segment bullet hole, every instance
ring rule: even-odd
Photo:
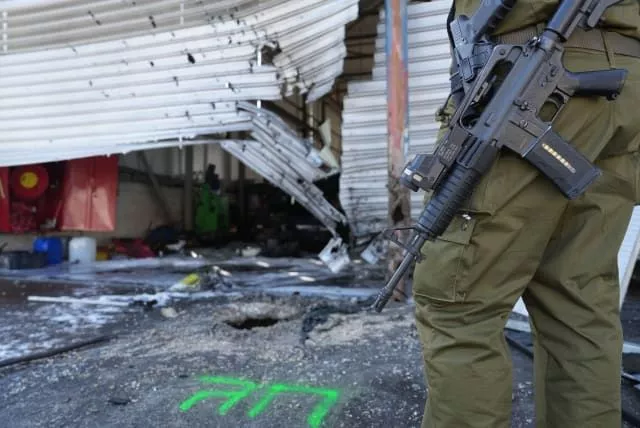
[[[176,84],[176,86],[179,86],[179,80],[177,76],[173,76],[173,79]]]
[[[97,25],[101,25],[101,21],[98,19],[96,19],[96,18],[92,11],[88,11],[88,13],[90,16],[94,21]]]
[[[151,61],[149,62],[151,66],[152,67],[156,66],[155,65],[154,61]]]
[[[238,92],[237,90],[232,83],[228,82],[226,83],[226,87],[235,93]]]
[[[212,102],[211,104],[210,102],[210,104],[212,108],[212,110],[216,110],[216,104]]]
[[[149,16],[149,18],[150,22],[153,27],[153,28],[157,28],[157,25],[155,21],[153,16]]]
[[[93,87],[93,83],[91,79],[89,82],[89,86],[92,87]]]
[[[277,46],[274,48],[270,46],[262,46],[261,51],[262,65],[273,65],[273,61],[275,57],[276,56],[282,52],[281,47]]]
[[[192,64],[195,64],[196,62],[196,61],[192,54],[190,53],[188,53],[187,56],[188,61]]]

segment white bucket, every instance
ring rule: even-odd
[[[69,262],[74,263],[90,263],[96,261],[97,246],[96,239],[89,237],[74,237],[69,242],[68,250],[69,252]]]

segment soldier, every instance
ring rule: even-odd
[[[588,33],[579,29],[568,43],[564,63],[571,72],[618,67],[630,71],[620,98],[613,102],[600,98],[572,98],[553,126],[556,131],[598,166],[604,174],[579,198],[570,202],[551,183],[518,155],[503,151],[466,206],[437,241],[424,244],[425,260],[415,266],[413,290],[418,331],[423,345],[428,394],[422,428],[508,428],[511,420],[512,380],[510,354],[502,331],[515,302],[522,296],[530,314],[535,342],[535,385],[536,423],[539,428],[612,428],[621,425],[620,369],[623,338],[619,316],[619,291],[617,257],[634,205],[640,201],[640,121],[636,110],[640,104],[640,6],[638,0],[624,0],[608,9],[599,28]],[[520,0],[494,34],[497,42],[521,43],[540,33],[558,6],[555,0]],[[472,15],[481,0],[454,0],[455,14]],[[453,108],[449,103],[444,113],[450,117]]]

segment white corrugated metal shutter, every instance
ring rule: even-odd
[[[342,71],[346,50],[344,41],[346,25],[358,17],[358,0],[229,0],[213,1],[179,0],[53,0],[0,4],[2,18],[0,68],[0,165],[35,162],[30,156],[34,150],[40,151],[38,161],[45,154],[71,157],[92,147],[92,154],[119,153],[153,141],[251,129],[250,118],[234,107],[237,101],[278,100],[299,90],[312,101],[326,94]],[[259,55],[263,47],[273,52],[272,58]]]
[[[343,145],[340,199],[355,236],[361,236],[377,232],[387,225],[387,203],[388,199],[387,184],[387,114],[385,37],[384,12],[382,12],[377,30],[376,50],[372,80],[351,82],[348,86],[348,94],[344,100],[342,136]],[[450,55],[446,27],[446,17],[452,3],[448,0],[408,5],[409,74],[410,156],[416,153],[432,151],[439,126],[434,120],[435,111],[447,98],[449,86]],[[423,206],[424,193],[412,193],[412,216],[416,218]]]
[[[221,140],[221,146],[276,185],[288,192],[332,230],[345,218],[327,202],[312,181],[338,172],[325,163],[311,142],[301,139],[281,119],[264,109],[256,109],[256,100],[279,100],[300,91],[312,102],[329,92],[343,69],[346,25],[358,17],[358,0],[7,0],[0,3],[0,167],[199,143],[233,131],[248,131],[254,139],[241,141]]]
[[[354,234],[359,237],[378,232],[387,226],[388,195],[387,188],[387,121],[384,11],[379,21],[373,80],[350,83],[344,103],[343,124],[343,149],[340,199]],[[410,156],[418,152],[433,152],[438,125],[434,118],[435,110],[444,103],[449,91],[449,68],[451,59],[446,28],[446,20],[451,4],[451,0],[440,0],[427,3],[409,5],[409,52]],[[618,255],[619,278],[621,286],[621,301],[624,299],[640,249],[640,210],[636,208]],[[415,220],[423,208],[423,193],[412,193],[412,216]],[[527,314],[521,299],[516,305],[516,312]]]

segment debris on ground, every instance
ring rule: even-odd
[[[323,302],[309,309],[303,318],[301,329],[301,341],[304,343],[309,337],[309,335],[314,329],[319,332],[322,331],[327,331],[339,324],[339,319],[334,317],[331,323],[329,321],[331,314],[353,314],[362,310],[360,307],[352,304],[344,304],[340,305]]]
[[[248,246],[238,251],[242,257],[254,257],[258,256],[261,252],[262,251],[260,247],[252,246]]]
[[[311,260],[232,256],[218,261],[209,254],[201,259],[113,261],[94,266],[77,266],[73,272],[62,266],[41,271],[38,283],[18,274],[1,283],[0,308],[1,359],[17,358],[61,348],[105,335],[116,338],[54,356],[0,369],[0,416],[5,427],[16,428],[60,426],[124,426],[149,427],[236,426],[246,428],[265,428],[327,426],[334,428],[419,427],[426,394],[421,350],[411,304],[392,303],[380,314],[367,309],[382,280],[366,266],[355,264],[337,275]],[[532,361],[513,347],[513,428],[534,427]],[[172,292],[171,287],[192,272],[209,272],[213,262],[233,280],[233,287]],[[622,315],[626,340],[639,342],[640,298],[630,296]],[[625,408],[640,412],[640,396],[631,378],[625,378],[623,388]],[[509,330],[508,335],[529,347],[530,333]],[[640,370],[625,358],[625,369],[633,378]],[[51,297],[50,301],[32,301],[29,296]],[[317,426],[309,424],[310,415],[316,415]],[[91,304],[98,302],[118,305]]]
[[[166,318],[175,318],[179,315],[177,311],[172,307],[168,307],[164,308],[161,308],[160,313]]]
[[[211,290],[221,288],[231,289],[233,287],[233,283],[227,278],[232,275],[227,271],[217,266],[209,266],[197,272],[191,273],[172,286],[171,285],[170,291],[196,291]]]
[[[150,312],[130,312],[127,320],[110,327],[119,337],[107,346],[93,348],[44,364],[35,364],[20,372],[4,371],[0,377],[0,418],[11,428],[74,426],[198,427],[203,426],[266,428],[323,426],[339,428],[385,428],[391,426],[419,428],[426,392],[422,370],[420,343],[416,338],[409,305],[389,307],[381,314],[367,312],[366,305],[299,296],[286,298],[247,296],[231,303],[193,302],[180,308],[181,314],[170,322],[159,322]],[[514,428],[528,428],[527,419],[532,419],[532,400],[525,395],[531,378],[530,368],[519,361],[513,382],[520,398],[514,413]],[[309,425],[308,420],[321,403],[326,403],[317,425]],[[300,334],[304,325],[314,325],[307,342],[300,345]],[[221,408],[237,391],[245,391],[238,401]],[[256,407],[270,390],[276,395],[261,407]]]

